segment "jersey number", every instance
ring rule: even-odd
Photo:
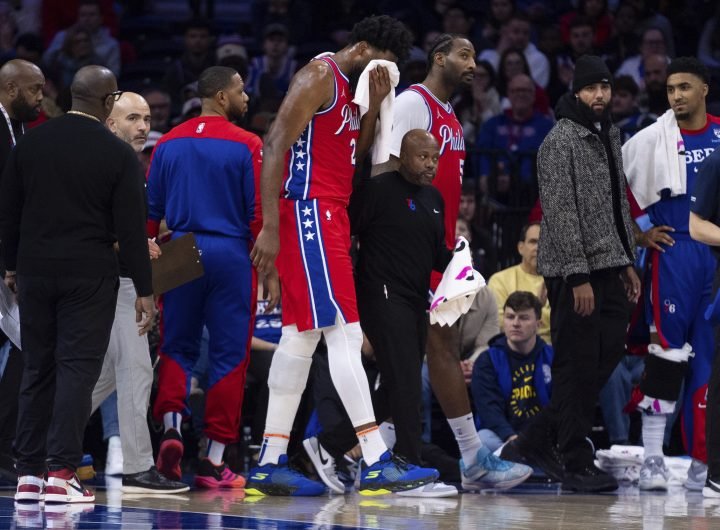
[[[351,153],[351,163],[354,167],[356,164],[356,139],[352,138],[350,142],[350,146],[352,150]]]

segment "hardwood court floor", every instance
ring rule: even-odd
[[[393,497],[362,497],[356,494],[315,498],[245,497],[243,491],[191,491],[184,495],[168,496],[124,496],[116,489],[96,489],[96,504],[83,506],[15,504],[10,489],[0,492],[0,528],[121,529],[126,530],[177,529],[346,529],[353,528],[431,530],[460,529],[634,529],[651,530],[684,529],[703,530],[720,529],[720,500],[703,499],[701,494],[674,487],[668,494],[640,493],[636,487],[625,486],[615,494],[594,495],[562,494],[557,487],[527,484],[505,493],[464,494],[454,498],[436,499]]]

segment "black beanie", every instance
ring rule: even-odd
[[[576,61],[572,86],[572,92],[576,93],[586,86],[597,83],[608,83],[612,84],[612,76],[604,61],[600,57],[592,55],[583,55]]]

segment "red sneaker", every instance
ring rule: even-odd
[[[94,494],[83,486],[75,473],[69,469],[63,469],[61,470],[48,472],[48,478],[45,485],[45,503],[83,503],[94,502],[95,498]]]
[[[167,478],[171,480],[181,481],[182,476],[182,471],[180,465],[184,451],[184,447],[182,438],[176,429],[168,429],[163,436],[160,444],[156,466],[159,472]]]
[[[44,500],[45,486],[44,478],[31,475],[26,475],[18,477],[18,483],[16,493],[14,497],[16,501],[35,502],[39,502]]]
[[[208,458],[203,458],[200,463],[195,478],[195,485],[199,488],[207,489],[214,488],[233,489],[244,488],[246,482],[244,477],[235,473],[224,463],[215,466]]]

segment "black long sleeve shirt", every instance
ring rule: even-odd
[[[397,172],[389,172],[364,180],[352,196],[349,209],[352,233],[359,236],[360,248],[356,270],[358,295],[379,296],[400,296],[419,307],[427,308],[431,270],[443,272],[452,257],[444,242],[444,204],[440,193],[432,186],[418,186],[407,181]]]
[[[7,270],[16,270],[20,275],[97,277],[118,275],[118,260],[113,248],[113,242],[119,241],[120,256],[134,282],[138,296],[152,295],[151,272],[145,228],[145,200],[140,165],[132,148],[107,130],[100,122],[82,116],[69,114],[49,121],[25,134],[9,157],[0,182],[0,231]]]

